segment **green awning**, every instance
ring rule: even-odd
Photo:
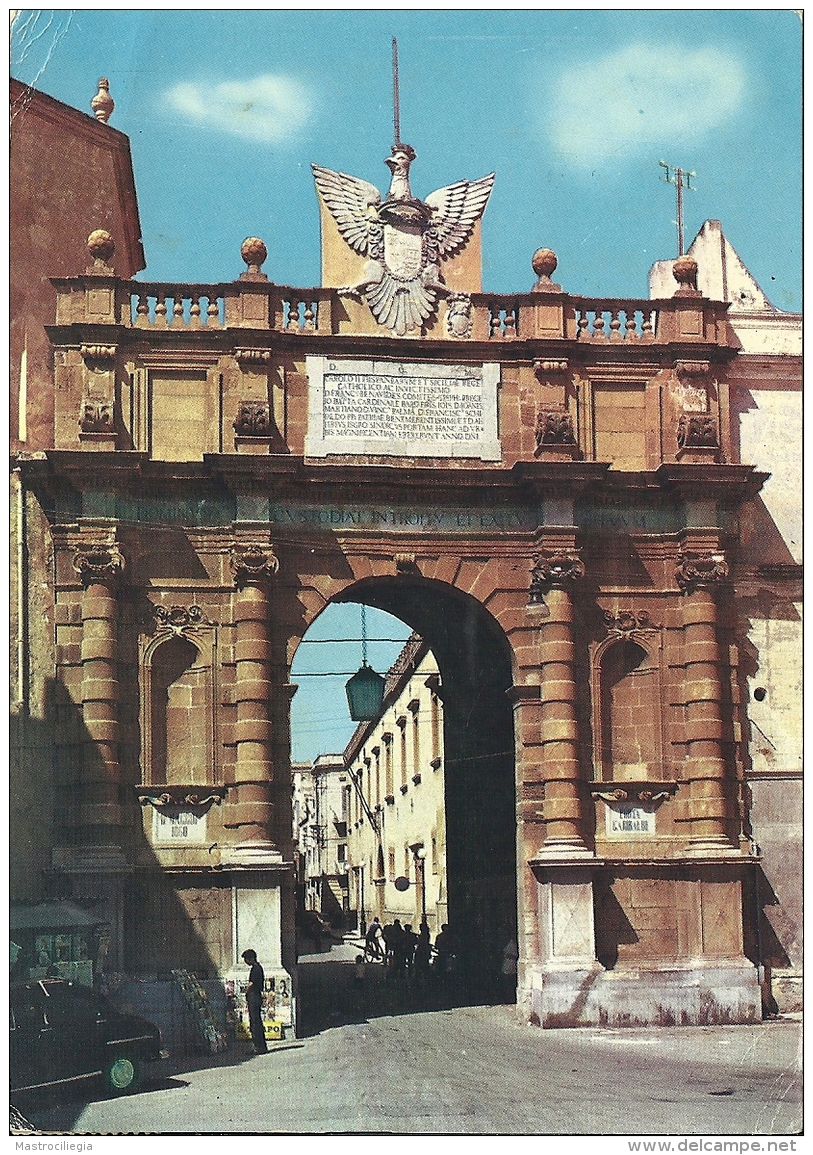
[[[16,905],[10,906],[10,930],[60,930],[68,928],[94,927],[104,925],[107,920],[93,915],[79,907],[67,902],[54,902],[28,906]]]

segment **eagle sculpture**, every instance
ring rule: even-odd
[[[359,178],[312,164],[316,186],[347,245],[367,259],[363,278],[357,285],[340,287],[339,293],[359,297],[364,295],[377,322],[400,336],[420,329],[435,307],[438,293],[449,293],[441,274],[441,262],[463,248],[484,211],[495,179],[494,173],[475,181],[462,180],[434,192],[423,201],[413,197],[409,182],[409,167],[417,155],[410,145],[396,144],[385,161],[393,176],[385,201],[375,186]]]

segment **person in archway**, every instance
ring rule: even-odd
[[[378,916],[375,916],[369,926],[365,938],[365,956],[370,960],[383,958],[383,952],[381,944],[382,929]]]
[[[430,932],[428,924],[424,920],[420,926],[414,957],[414,964],[415,978],[419,985],[424,986],[428,978],[432,951]]]
[[[400,977],[404,975],[406,962],[406,950],[405,933],[399,918],[395,918],[393,923],[391,932],[392,952],[392,969],[395,976]]]
[[[453,944],[448,925],[443,923],[435,941],[435,968],[438,975],[442,978],[448,977],[452,969],[454,954]]]
[[[502,996],[506,1002],[513,1002],[516,998],[517,975],[518,969],[518,948],[516,939],[512,936],[505,945],[502,953],[501,976],[500,984]]]
[[[404,968],[409,978],[413,973],[415,952],[418,944],[418,935],[413,931],[412,924],[405,924],[403,938],[404,948]]]
[[[249,1016],[249,1027],[255,1054],[263,1054],[268,1052],[262,1016],[262,1006],[264,995],[264,971],[258,960],[256,951],[249,948],[244,951],[241,957],[249,967],[248,983],[246,989],[246,999]]]

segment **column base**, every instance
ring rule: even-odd
[[[254,869],[287,867],[292,864],[286,862],[282,854],[271,842],[258,840],[245,842],[222,847],[220,860],[223,868],[237,868],[241,867]]]
[[[712,962],[701,960],[626,969],[605,970],[598,964],[587,966],[527,967],[525,974],[525,989],[518,993],[518,1005],[530,1010],[530,1023],[547,1029],[592,1026],[615,1028],[645,1026],[683,1026],[757,1023],[763,1019],[757,969],[746,959],[722,959]]]
[[[118,874],[129,873],[132,869],[119,846],[111,845],[86,845],[82,846],[54,847],[52,851],[52,868],[62,873],[75,874]]]
[[[551,861],[555,862],[564,860],[571,862],[586,860],[595,861],[595,852],[591,850],[579,839],[562,839],[552,839],[544,841],[531,861],[531,865],[542,864]]]
[[[681,856],[696,858],[742,858],[739,848],[731,843],[724,835],[719,835],[690,840],[682,851]]]

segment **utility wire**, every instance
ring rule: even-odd
[[[345,638],[337,638],[313,639],[303,638],[298,645],[313,644],[329,644],[353,643],[357,644],[363,641],[370,643],[395,643],[403,645],[409,638]]]

